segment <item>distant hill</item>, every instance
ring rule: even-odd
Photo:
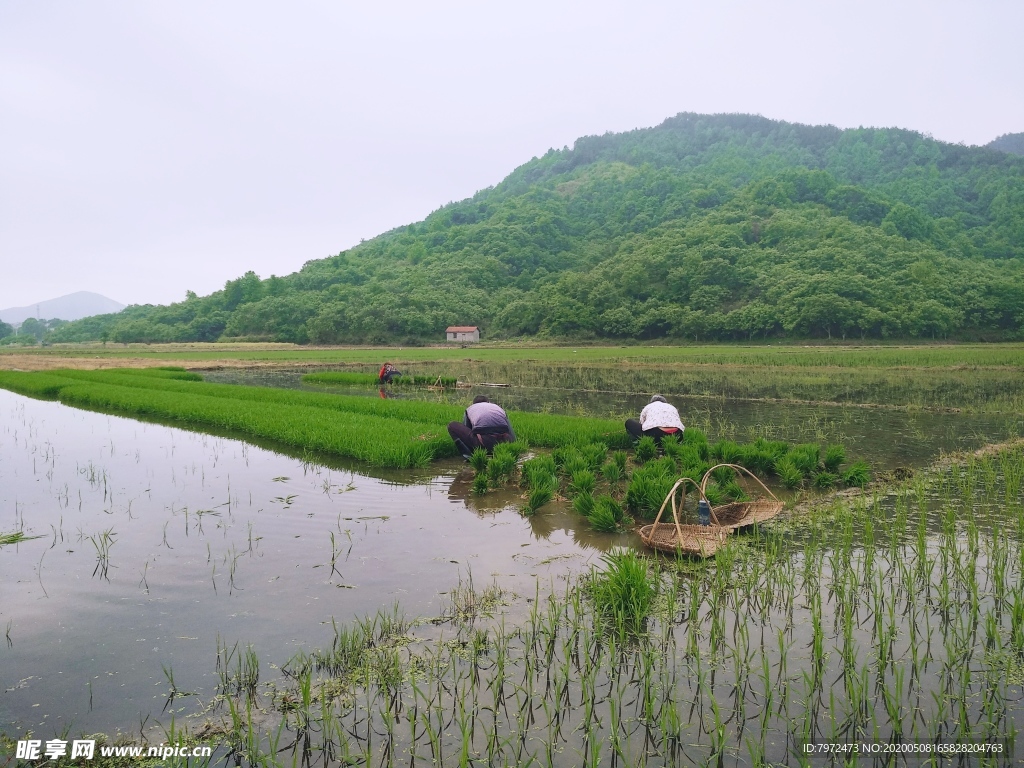
[[[121,342],[210,341],[226,338],[321,343],[418,343],[443,341],[447,325],[476,325],[488,339],[525,337],[608,340],[690,340],[776,338],[1024,338],[1024,158],[992,149],[939,142],[913,130],[799,125],[751,115],[683,113],[649,129],[579,138],[571,149],[553,150],[520,166],[497,185],[327,259],[309,261],[295,274],[264,279],[251,272],[227,283],[221,291],[166,306],[130,306],[120,314],[91,317],[51,331],[53,342],[103,338]]]
[[[986,145],[989,148],[998,150],[1018,155],[1024,155],[1024,132],[1002,135]]]
[[[28,306],[7,308],[0,310],[0,321],[16,325],[31,317],[42,319],[57,319],[72,321],[100,314],[117,313],[126,306],[94,292],[80,291],[53,299],[44,300]]]

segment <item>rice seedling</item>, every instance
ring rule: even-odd
[[[658,450],[657,445],[653,438],[646,436],[642,436],[637,442],[634,452],[634,459],[636,463],[641,465],[646,463],[656,456]]]
[[[849,466],[842,474],[842,481],[844,485],[851,487],[855,486],[860,487],[866,486],[870,480],[870,471],[866,462],[862,461],[858,461]]]
[[[846,461],[846,453],[843,445],[834,444],[827,446],[822,464],[826,472],[837,474],[841,465]]]
[[[475,494],[480,495],[486,494],[491,486],[487,473],[482,473],[475,476],[472,483],[472,489]]]
[[[790,448],[785,457],[794,466],[800,471],[803,477],[810,477],[820,468],[820,447],[816,444],[801,444]]]
[[[522,479],[531,487],[547,483],[549,479],[555,478],[557,471],[555,461],[551,455],[540,455],[532,458],[524,462],[521,467],[521,471]]]
[[[557,488],[557,481],[553,476],[549,476],[547,481],[542,480],[531,488],[523,511],[527,514],[534,514],[543,506],[551,501]]]
[[[625,473],[628,459],[628,455],[626,451],[618,450],[612,452],[611,457],[614,462],[618,467],[621,473]]]
[[[495,447],[495,451],[487,465],[487,476],[490,482],[493,487],[500,487],[502,483],[511,479],[517,467],[515,454],[511,451],[499,451],[500,445]]]
[[[96,577],[97,573],[102,578],[109,581],[110,557],[110,550],[116,542],[116,535],[111,527],[94,535],[88,537],[96,552],[96,565],[92,575]]]
[[[622,507],[612,496],[606,494],[596,497],[593,501],[593,507],[589,516],[592,527],[596,530],[603,532],[611,532],[617,530],[624,519],[624,513]]]
[[[815,473],[812,477],[812,483],[814,487],[823,490],[830,490],[834,488],[838,485],[840,479],[838,475],[828,471],[821,471]]]
[[[632,550],[621,550],[604,554],[602,558],[603,570],[591,576],[590,593],[598,613],[611,617],[617,626],[628,628],[633,633],[641,632],[651,609],[655,595],[655,585],[647,562]]]
[[[788,455],[787,456],[775,462],[775,471],[784,487],[788,489],[794,489],[800,487],[804,478],[804,473]]]
[[[605,481],[614,486],[622,479],[622,471],[615,461],[610,460],[601,467],[601,474]]]
[[[571,480],[568,487],[570,494],[574,495],[582,493],[591,494],[594,490],[596,483],[596,478],[593,472],[588,469],[577,469],[571,476]]]
[[[729,440],[721,440],[708,447],[708,458],[718,463],[738,463],[741,459],[741,450],[738,444]]]
[[[591,492],[580,492],[575,495],[572,502],[574,510],[583,517],[589,517],[594,509],[594,498]]]
[[[481,447],[474,450],[469,459],[469,464],[478,474],[486,472],[489,457],[487,451]]]

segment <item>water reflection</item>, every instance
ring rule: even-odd
[[[417,471],[378,471],[325,457],[288,455],[236,439],[76,409],[0,391],[0,508],[7,514],[0,528],[43,537],[0,549],[0,625],[10,624],[9,643],[0,648],[0,723],[6,731],[78,729],[114,731],[159,713],[168,696],[164,666],[173,671],[178,688],[199,693],[170,703],[166,716],[187,717],[216,691],[216,642],[254,646],[261,658],[280,665],[298,650],[319,647],[330,641],[332,619],[343,625],[397,601],[410,617],[439,615],[447,592],[469,569],[484,581],[495,578],[513,594],[534,594],[536,576],[553,579],[587,567],[588,551],[570,516],[546,513],[529,520],[519,516],[516,488],[475,498],[465,492],[465,463],[450,459]]]

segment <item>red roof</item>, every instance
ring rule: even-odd
[[[477,331],[479,327],[473,326],[450,326],[446,329],[446,333],[468,333]]]

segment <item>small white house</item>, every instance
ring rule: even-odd
[[[480,339],[479,328],[475,326],[451,326],[446,329],[446,340],[450,342],[478,342]]]

